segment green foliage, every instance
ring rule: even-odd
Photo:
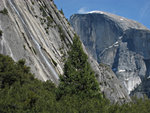
[[[79,96],[74,95],[70,96],[71,95],[65,95],[67,96],[63,96],[59,102],[59,105],[63,107],[60,107],[60,112],[63,113],[107,113],[108,110],[102,102],[95,98],[82,98],[84,99],[77,97]]]
[[[125,104],[121,105],[123,106],[116,105],[118,104],[112,105],[111,106],[109,110],[109,112],[114,113],[149,113],[150,111],[150,107],[149,109],[150,104],[150,100],[148,98],[140,99],[135,98],[134,97],[133,102]]]
[[[1,29],[0,31],[0,36],[2,36],[2,32],[3,33]]]
[[[43,17],[46,17],[47,15],[43,6],[40,6],[40,10],[42,13]]]
[[[62,9],[61,8],[60,12],[63,16],[64,14],[64,13]]]
[[[68,94],[69,95],[73,95],[73,94],[77,95],[82,98],[89,98],[98,97],[99,100],[101,98],[99,85],[98,84],[95,78],[94,73],[91,68],[90,65],[87,60],[88,58],[86,54],[84,52],[82,48],[82,45],[78,36],[75,36],[73,41],[73,45],[71,46],[71,50],[70,50],[68,59],[65,64],[64,69],[64,76],[60,77],[60,84],[58,88],[59,92],[58,93],[58,98],[59,98],[64,95]]]
[[[25,61],[24,60],[20,60],[16,63],[9,57],[8,56],[4,57],[1,54],[0,57],[0,88],[10,87],[12,85],[16,82],[19,81],[21,85],[22,84],[26,81],[23,79],[24,77],[28,79],[33,79],[33,75],[30,72],[30,68],[24,65],[25,63]]]
[[[49,34],[48,30],[49,29],[45,28],[46,33]]]
[[[55,97],[55,85],[49,81],[45,82],[42,82],[38,80],[33,77],[33,74],[30,73],[30,68],[26,66],[25,65],[25,60],[19,60],[19,61],[15,63],[10,57],[6,56],[0,55],[0,113],[22,113],[20,112],[27,113],[27,112],[34,113],[38,112],[42,113],[51,112],[55,113],[56,112],[55,105],[57,105]]]
[[[4,8],[4,9],[0,11],[0,13],[5,14],[3,15],[8,15],[8,12],[6,8]]]
[[[47,16],[47,25],[48,27],[52,24],[50,23],[53,23],[53,19],[49,16]]]
[[[45,17],[47,18],[47,26],[46,30],[48,31],[49,27],[51,26],[52,27],[51,23],[52,24],[53,23],[53,19],[49,16]]]
[[[61,77],[59,85],[57,89],[54,84],[50,81],[44,82],[38,80],[34,78],[34,75],[30,73],[30,68],[25,65],[25,60],[19,60],[18,62],[14,62],[9,56],[4,56],[0,54],[0,113],[150,113],[150,101],[148,98],[140,99],[134,98],[133,102],[121,105],[115,104],[111,105],[108,100],[101,96],[99,87],[94,76],[94,74],[90,67],[89,63],[87,61],[87,56],[84,52],[81,45],[79,38],[75,36],[69,55],[68,59],[65,64],[64,72],[64,76]]]
[[[65,34],[61,26],[59,24],[58,26],[58,31],[60,35],[61,40],[64,41],[66,36],[65,35]]]

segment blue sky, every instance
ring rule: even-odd
[[[98,10],[108,12],[122,16],[130,19],[135,20],[143,24],[147,27],[150,28],[150,0],[54,0],[55,4],[57,5],[58,9],[60,9],[62,8],[65,15],[68,19],[72,14],[79,13],[83,13],[95,10]]]

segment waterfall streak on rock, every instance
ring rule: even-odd
[[[40,45],[35,39],[31,33],[27,28],[27,24],[26,26],[25,22],[21,16],[19,12],[13,4],[11,0],[8,0],[10,4],[17,14],[24,25],[25,28],[33,41],[37,48],[44,61],[45,61],[51,72],[58,81],[59,77],[55,70],[52,66],[44,55],[41,49],[41,46]]]

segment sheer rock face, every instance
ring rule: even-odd
[[[150,32],[147,28],[140,24],[132,20],[126,19],[126,18],[107,13],[99,11],[94,11],[87,14],[76,14],[71,16],[70,21],[70,22],[74,29],[80,37],[88,52],[89,53],[100,63],[101,62],[110,66],[117,76],[121,82],[127,89],[128,93],[129,93],[142,82],[142,79],[149,76],[150,74],[149,64],[150,54]]]
[[[89,61],[92,67],[96,74],[96,77],[100,85],[100,88],[102,92],[107,98],[111,100],[112,103],[114,103],[118,102],[120,104],[128,102],[132,101],[131,100],[129,96],[125,87],[121,83],[116,76],[110,67],[104,64],[100,64],[100,66],[95,59],[92,59],[94,58],[90,56],[89,59]]]
[[[43,81],[52,80],[55,84],[59,84],[59,75],[63,74],[63,68],[65,60],[68,56],[67,52],[69,48],[75,33],[62,13],[61,14],[54,4],[52,0],[23,0],[25,1],[19,0],[0,0],[0,11],[6,8],[9,14],[0,13],[0,29],[3,33],[0,37],[0,53],[11,56],[16,61],[20,59],[26,59],[26,63],[31,67],[31,71],[35,74],[35,77]],[[99,66],[97,62],[91,57],[89,57],[89,61],[96,74],[102,90],[107,97],[113,102],[117,102],[121,103],[131,101],[128,95],[124,89],[120,87],[120,83],[114,74],[111,70],[106,70],[105,67]]]
[[[0,28],[3,32],[2,36],[0,40],[0,52],[3,54],[10,55],[14,60],[18,60],[22,58],[26,59],[27,63],[27,65],[31,66],[31,69],[33,73],[35,73],[36,77],[40,79],[45,81],[49,79],[50,79],[57,84],[58,84],[59,74],[63,74],[63,67],[64,61],[62,60],[66,57],[64,56],[67,52],[69,44],[71,44],[72,40],[71,40],[74,35],[74,33],[71,27],[69,27],[68,23],[63,15],[58,11],[53,2],[54,1],[46,0],[24,0],[26,1],[18,0],[2,0],[0,3],[1,5],[0,10],[4,10],[4,6],[8,11],[8,15],[3,15],[5,14],[0,13]],[[65,35],[62,39],[61,34]]]

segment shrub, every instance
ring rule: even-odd
[[[0,11],[0,13],[1,13],[5,15],[9,14],[8,13],[7,9],[5,7],[4,9]]]
[[[34,1],[32,1],[32,5],[34,5]]]
[[[62,27],[59,25],[58,26],[58,32],[60,33],[60,37],[62,41],[65,41],[65,38],[66,36],[64,32]]]
[[[61,8],[60,12],[63,16],[64,14],[64,13],[62,9]]]
[[[53,19],[49,16],[47,16],[47,26],[49,27],[52,22],[53,24]]]
[[[2,32],[3,33],[0,29],[0,36],[2,36]]]
[[[41,6],[40,5],[40,10],[42,13],[43,17],[46,17],[47,15],[44,8]]]

